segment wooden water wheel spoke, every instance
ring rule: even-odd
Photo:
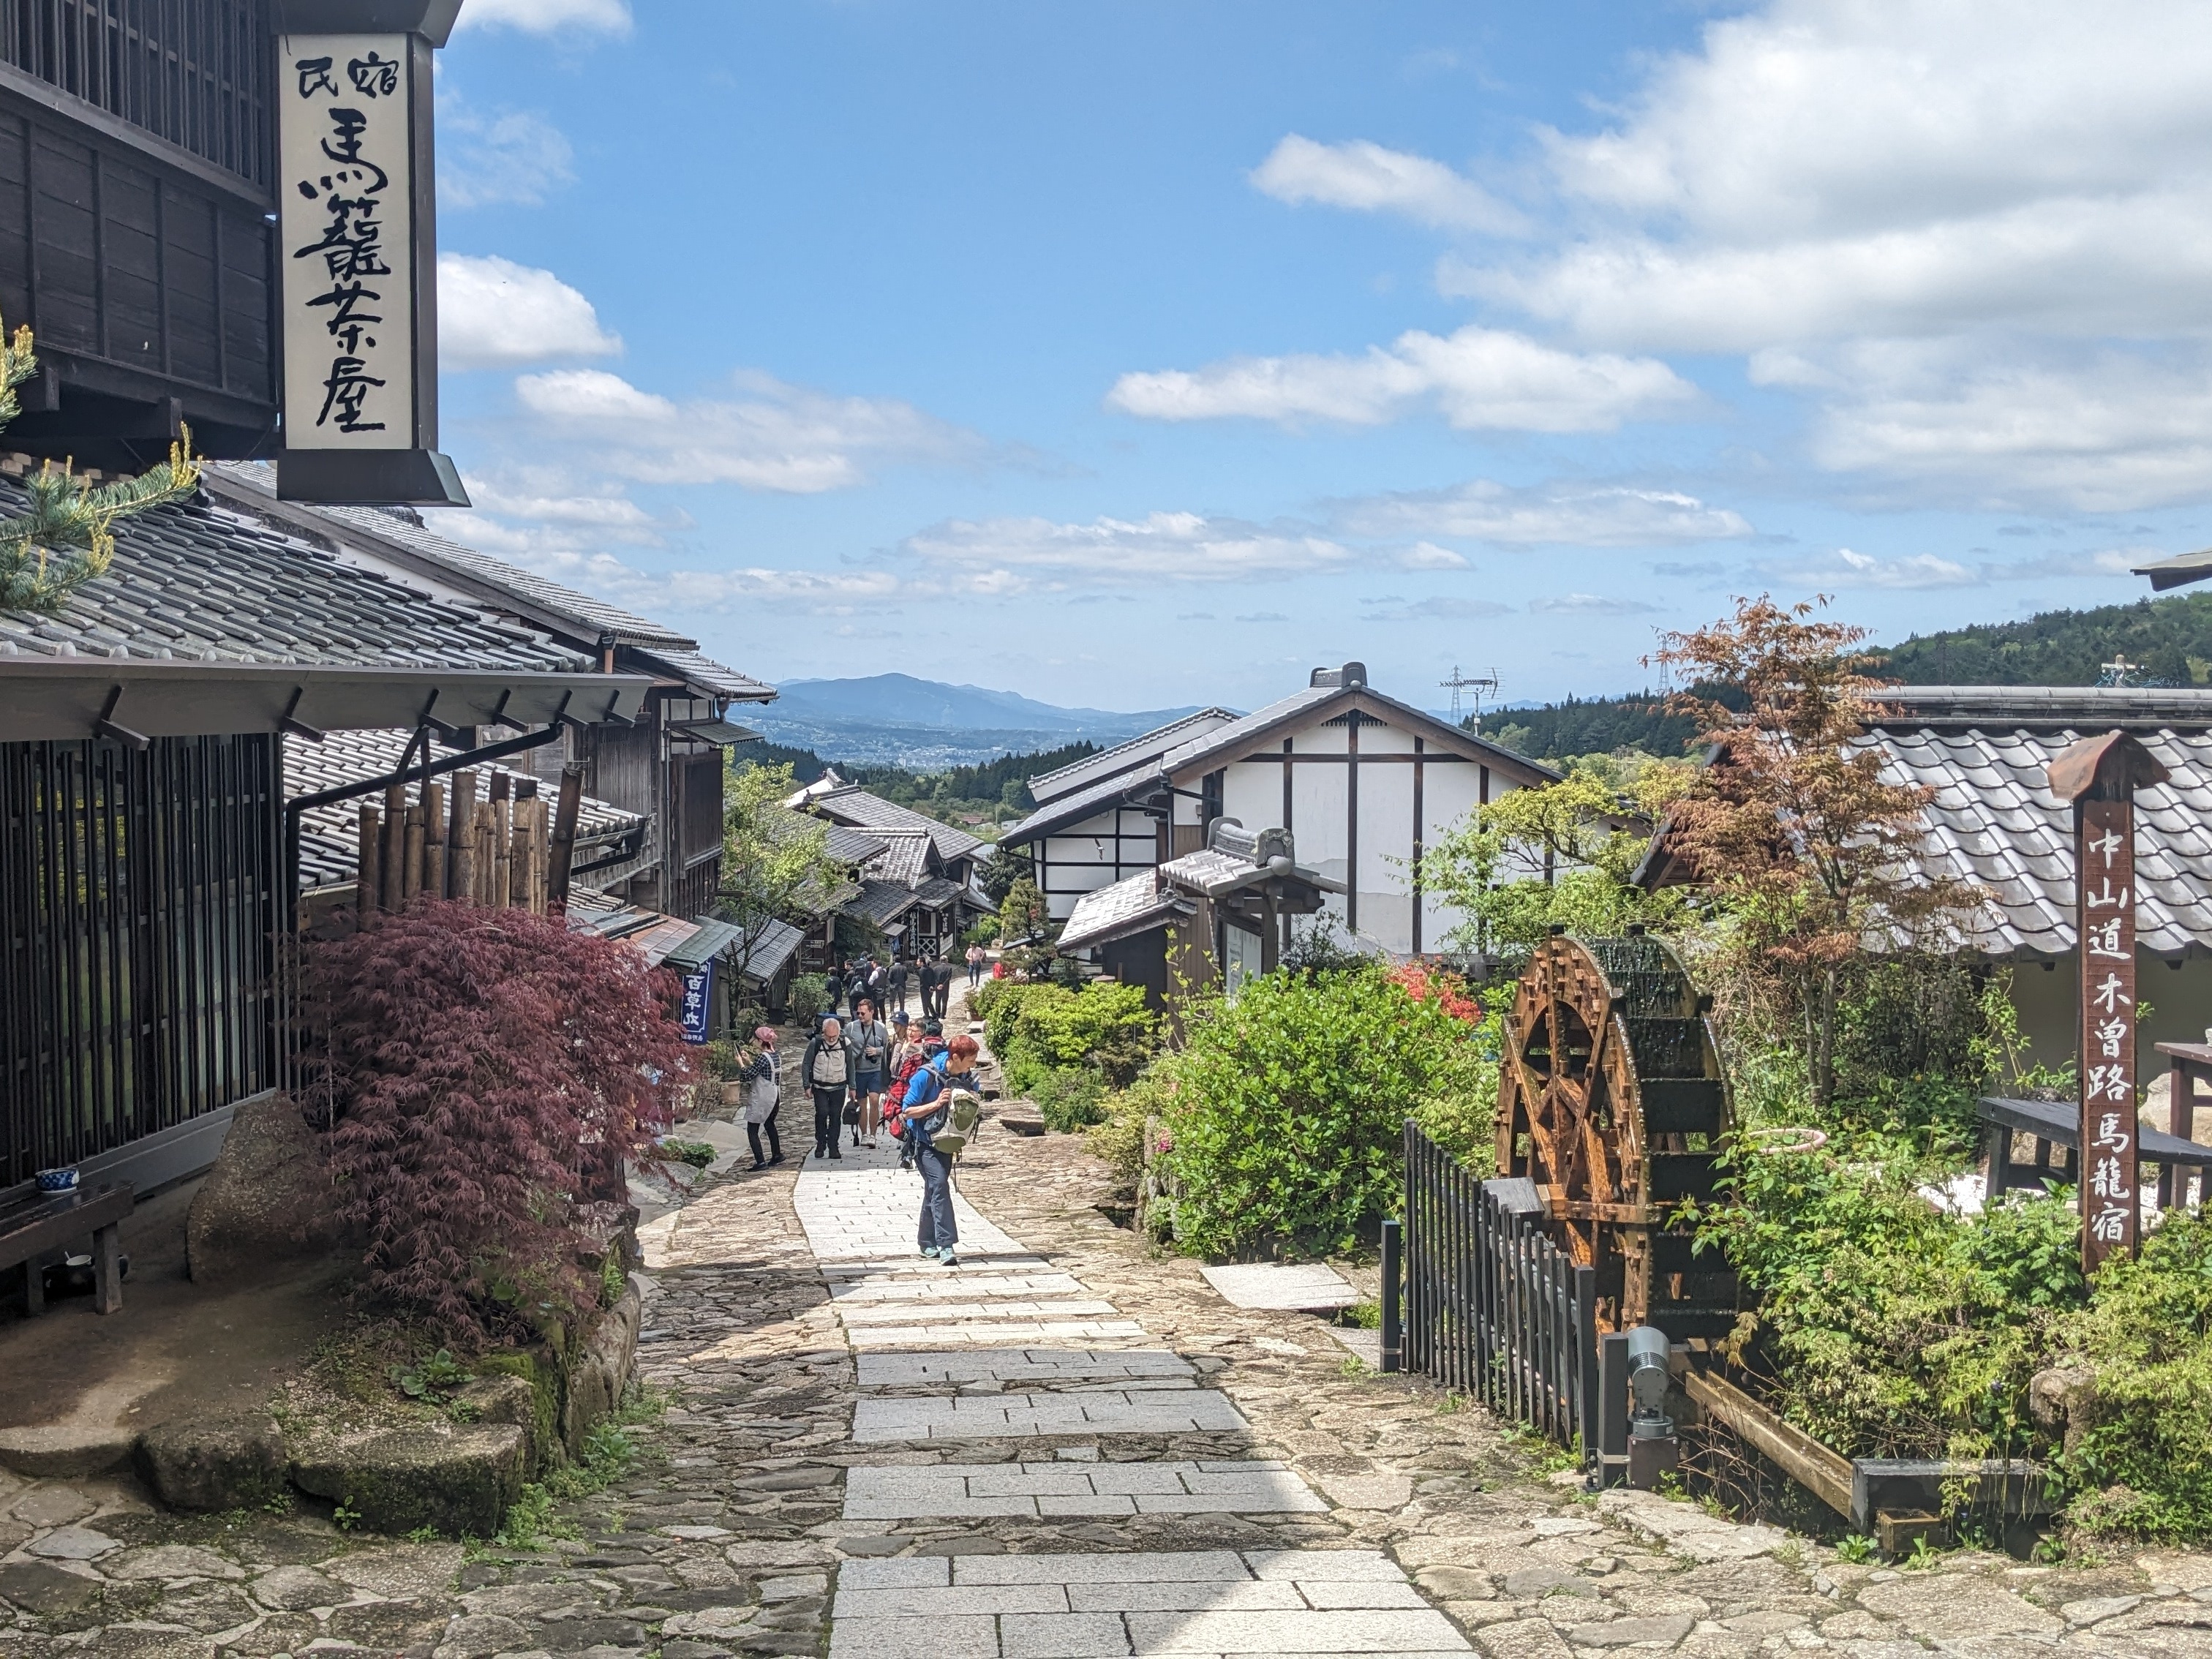
[[[1734,1287],[1729,1275],[1694,1266],[1668,1224],[1680,1196],[1711,1191],[1714,1162],[1732,1120],[1717,1051],[1698,1000],[1679,961],[1660,941],[1642,938],[1579,941],[1555,936],[1540,946],[1517,987],[1505,1026],[1498,1097],[1498,1153],[1500,1173],[1530,1176],[1544,1188],[1553,1235],[1577,1263],[1596,1268],[1605,1321],[1614,1328],[1656,1322],[1674,1335],[1717,1333],[1733,1321]]]

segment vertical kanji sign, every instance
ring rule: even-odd
[[[331,502],[469,504],[452,462],[439,452],[433,52],[452,26],[454,0],[278,0],[275,91],[277,112],[281,397],[283,447],[278,461],[278,494],[286,499]]]
[[[2048,775],[2054,795],[2073,805],[2076,857],[2079,997],[2080,1190],[2084,1271],[2090,1273],[2115,1251],[2133,1255],[2137,1246],[2140,1208],[2136,1053],[2136,964],[2134,800],[2136,788],[2164,782],[2166,771],[2136,738],[2116,731],[2073,744],[2051,763]]]

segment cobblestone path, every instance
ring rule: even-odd
[[[1650,1497],[1583,1498],[1484,1413],[1356,1366],[1318,1320],[1232,1309],[1184,1261],[1158,1259],[1101,1212],[1104,1172],[1066,1137],[1024,1139],[989,1132],[962,1167],[961,1266],[945,1270],[914,1250],[918,1183],[877,1157],[712,1177],[647,1231],[650,1291],[640,1366],[671,1401],[633,1475],[565,1510],[576,1535],[526,1551],[359,1539],[308,1513],[190,1517],[155,1512],[130,1479],[0,1482],[0,1656],[324,1655],[706,1659],[746,1654],[1084,1659],[1091,1655],[1479,1654],[1504,1659],[1652,1651],[1723,1659],[1829,1649],[1848,1659],[2021,1659],[2056,1653],[2212,1656],[2212,1558],[2171,1552],[2118,1552],[2104,1565],[2047,1568],[1965,1552],[1916,1571],[1844,1564],[1831,1549]]]

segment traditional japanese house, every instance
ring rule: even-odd
[[[1248,978],[1273,971],[1291,939],[1293,918],[1316,914],[1340,884],[1298,863],[1291,832],[1277,827],[1249,831],[1229,818],[1217,818],[1210,827],[1206,846],[1083,895],[1056,943],[1060,954],[1088,958],[1121,983],[1142,985],[1153,1008],[1170,1011],[1177,997],[1220,982],[1232,997]]]
[[[882,933],[890,950],[913,959],[947,956],[962,949],[962,935],[977,918],[995,909],[979,890],[949,877],[934,830],[914,828],[862,831],[884,844],[861,864],[860,891],[845,904],[846,914],[861,917]]]
[[[330,550],[342,562],[380,572],[434,597],[531,631],[597,663],[607,672],[645,674],[654,683],[642,720],[574,725],[563,740],[518,762],[551,785],[569,760],[583,763],[586,793],[641,817],[644,828],[626,865],[602,869],[594,883],[650,909],[683,916],[702,915],[713,907],[721,870],[726,750],[758,737],[730,717],[735,708],[774,699],[775,689],[702,655],[695,639],[438,535],[410,508],[307,505],[277,501],[272,470],[255,464],[211,467],[209,489],[226,504]]]
[[[0,610],[0,1198],[24,1186],[38,1169],[64,1164],[149,1188],[206,1166],[238,1103],[282,1085],[277,949],[289,923],[293,890],[322,854],[307,836],[287,836],[287,755],[356,731],[469,732],[495,763],[561,731],[564,720],[638,714],[653,686],[646,676],[604,672],[602,664],[471,610],[439,601],[219,507],[183,503],[118,526],[113,564],[47,613]],[[14,487],[0,481],[0,511],[15,505]]]
[[[2136,1024],[2136,1042],[2146,1056],[2154,1042],[2202,1042],[2212,1024],[2212,905],[2208,905],[2206,872],[2212,870],[2212,690],[2094,688],[1899,686],[1881,692],[1887,708],[1862,741],[1881,755],[1887,781],[1932,790],[1923,858],[1926,871],[1974,884],[1989,895],[1962,946],[1991,965],[2011,964],[2012,994],[2028,1049],[2023,1061],[2063,1067],[2075,1059],[2078,943],[2071,808],[2051,793],[2049,763],[2077,738],[2120,730],[2136,736],[2167,771],[2167,781],[2135,794],[2138,988],[2152,1011]],[[1637,877],[1654,888],[1692,879],[1661,827]],[[2137,1073],[2148,1079],[2164,1068],[2146,1063]]]
[[[982,858],[988,853],[990,844],[973,835],[845,782],[832,770],[820,780],[795,793],[785,804],[795,810],[805,811],[831,823],[872,833],[894,831],[927,833],[936,848],[939,874],[963,886],[975,886]]]
[[[1462,918],[1420,887],[1422,850],[1481,805],[1510,789],[1558,780],[1553,769],[1373,690],[1363,664],[1313,671],[1307,688],[1249,715],[1224,720],[1212,709],[1125,746],[1135,763],[1042,800],[1038,811],[1002,838],[1001,845],[1029,847],[1055,914],[1073,920],[1076,896],[1113,882],[1115,872],[1161,865],[1204,847],[1207,826],[1222,817],[1292,830],[1306,861],[1332,884],[1326,908],[1345,929],[1389,954],[1413,955],[1444,951]],[[1152,824],[1151,845],[1133,830],[1140,820]],[[1048,793],[1069,769],[1047,779]],[[1079,765],[1109,760],[1111,750]]]

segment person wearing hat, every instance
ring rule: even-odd
[[[756,1171],[783,1161],[777,1124],[780,1109],[780,1087],[775,1054],[776,1032],[764,1024],[753,1033],[758,1050],[738,1074],[746,1084],[745,1127],[753,1158],[750,1168]],[[763,1158],[762,1133],[765,1129],[770,1156]]]

